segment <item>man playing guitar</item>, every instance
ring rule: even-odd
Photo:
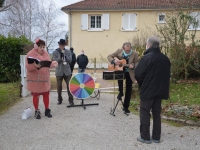
[[[131,95],[132,89],[132,85],[135,81],[134,74],[134,69],[137,65],[139,60],[138,53],[134,50],[131,49],[131,45],[129,42],[125,42],[127,43],[124,43],[121,49],[119,49],[113,53],[109,55],[108,56],[107,58],[111,64],[116,65],[122,65],[124,66],[123,69],[125,75],[126,83],[126,88],[125,93],[124,104],[123,109],[125,113],[130,113],[129,109],[128,109],[130,102]],[[118,80],[119,92],[117,99],[119,99],[121,100],[124,95],[123,88],[123,80]],[[121,60],[124,59],[126,60],[126,65],[123,65]]]

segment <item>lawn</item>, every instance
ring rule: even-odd
[[[180,84],[171,84],[170,97],[169,101],[167,103],[171,102],[172,103],[178,103],[178,104],[191,106],[192,105],[200,105],[200,83],[182,83]]]
[[[162,114],[168,116],[176,118],[185,119],[200,120],[200,83],[196,82],[197,83],[193,83],[187,82],[189,83],[171,83],[170,88],[170,96],[169,100],[163,100],[162,105]],[[131,100],[131,110],[136,111],[138,110],[140,101],[139,98],[138,91],[134,91],[133,93],[134,93]]]
[[[12,106],[17,102],[21,100],[20,97],[20,88],[19,83],[0,83],[0,114],[1,114],[11,106]]]

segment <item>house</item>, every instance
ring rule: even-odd
[[[173,10],[177,7],[184,7],[191,6],[192,10],[192,14],[197,17],[195,18],[200,21],[200,1],[198,0],[157,0],[85,0],[63,7],[62,10],[69,15],[69,46],[73,46],[77,55],[82,49],[85,50],[86,55],[91,59],[93,58],[97,58],[97,62],[101,61],[100,57],[101,58],[107,58],[107,55],[113,52],[122,46],[123,42],[131,41],[134,37],[139,36],[145,33],[147,35],[152,35],[156,30],[155,25],[161,24],[159,25],[165,24],[165,18],[167,13]],[[197,37],[200,37],[200,24],[197,28]]]

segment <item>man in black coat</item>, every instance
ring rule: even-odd
[[[161,53],[159,46],[160,46],[160,41],[158,37],[154,36],[151,36],[147,41],[146,50],[143,57],[142,58],[135,70],[135,78],[139,84],[140,92],[140,137],[137,138],[138,141],[149,144],[152,142],[150,136],[150,111],[152,111],[153,118],[153,122],[152,139],[155,143],[159,143],[160,142],[161,132],[161,105],[162,99],[168,99],[169,97],[170,74],[170,67],[171,65],[169,60],[167,56]]]
[[[73,74],[74,65],[76,64],[76,53],[75,55],[74,50],[72,46],[70,49],[72,56],[72,60],[70,64],[71,72]]]
[[[84,73],[85,71],[86,65],[87,67],[89,60],[88,62],[88,57],[84,54],[84,50],[82,50],[81,53],[77,58],[78,69],[78,73]]]

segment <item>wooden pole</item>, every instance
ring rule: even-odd
[[[94,73],[96,73],[96,58],[94,58]]]

